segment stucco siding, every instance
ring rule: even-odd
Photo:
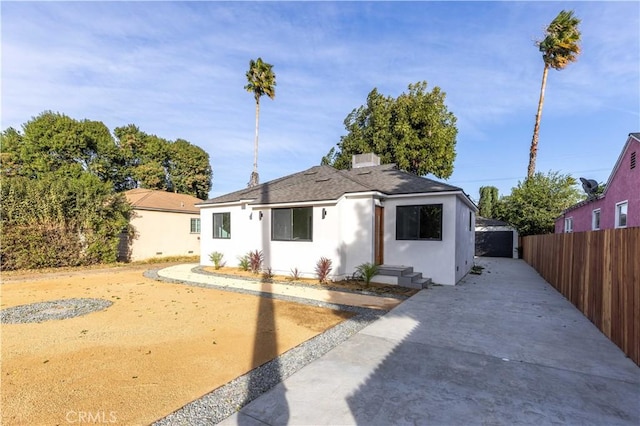
[[[252,212],[250,208],[239,205],[233,205],[229,206],[222,206],[211,208],[201,208],[200,216],[201,218],[201,236],[202,242],[201,265],[214,265],[209,256],[214,252],[219,252],[224,254],[223,261],[228,266],[238,266],[239,262],[238,257],[243,256],[250,250],[260,249],[262,245],[259,230],[259,224],[260,222],[258,212]],[[213,213],[226,213],[230,213],[230,228],[231,226],[230,238],[213,238]]]
[[[475,245],[475,213],[464,203],[456,197],[456,236],[455,259],[455,284],[464,277],[471,269],[474,263]]]
[[[270,244],[265,244],[265,265],[271,267],[275,274],[290,275],[292,268],[297,268],[303,277],[315,277],[315,266],[322,256],[332,260],[332,271],[330,275],[331,279],[337,279],[340,274],[341,266],[338,248],[339,244],[337,208],[333,206],[313,206],[313,226],[312,241],[270,241]],[[270,237],[271,222],[269,213],[269,221],[263,225],[263,233]],[[322,218],[322,208],[326,211],[325,219]],[[269,242],[268,238],[265,242]]]
[[[202,241],[203,251],[200,264],[212,266],[209,254],[215,251],[223,253],[227,266],[238,266],[238,259],[251,251],[259,250],[263,252],[264,259],[263,268],[270,268],[274,274],[287,275],[296,267],[303,277],[315,277],[315,265],[322,256],[332,260],[332,278],[337,279],[344,269],[341,262],[338,208],[334,205],[313,206],[312,230],[312,241],[271,241],[272,208],[246,206],[244,209],[237,205],[233,206],[201,207],[201,215],[203,239]],[[213,239],[213,213],[229,212],[231,220],[231,237],[227,239]],[[323,208],[326,212],[323,220]]]
[[[134,228],[135,236],[131,244],[131,251],[130,260],[134,261],[147,259],[155,257],[200,255],[200,234],[190,232],[192,218],[199,218],[198,214],[180,213],[135,209],[130,224]]]
[[[452,195],[434,195],[429,196],[390,198],[385,201],[385,245],[384,250],[385,264],[396,265],[412,266],[416,272],[421,272],[424,277],[431,278],[434,283],[452,285],[456,283],[455,269],[456,223],[456,197]],[[396,207],[403,205],[421,205],[423,204],[442,204],[443,208],[442,227],[442,241],[426,240],[396,240]]]
[[[374,262],[374,214],[375,202],[372,196],[367,197],[351,198],[343,198],[339,204],[340,224],[339,223],[340,230],[339,235],[340,241],[338,249],[340,256],[341,269],[339,274],[349,276],[355,272],[356,267],[364,263],[370,263]]]
[[[454,194],[389,197],[384,200],[376,200],[372,193],[344,195],[336,202],[320,202],[312,206],[313,216],[313,232],[312,241],[271,241],[272,207],[247,205],[244,209],[239,204],[224,206],[201,206],[202,247],[201,264],[212,265],[209,255],[215,251],[222,252],[228,266],[238,266],[238,257],[254,250],[262,250],[264,257],[264,268],[270,268],[274,274],[287,275],[296,267],[303,277],[315,277],[315,267],[321,257],[329,258],[332,262],[331,279],[338,280],[352,275],[360,264],[374,261],[375,223],[376,202],[384,207],[384,264],[412,266],[416,272],[421,272],[436,283],[453,285],[468,272],[473,264],[475,212],[472,218],[472,230],[469,232],[469,213],[473,210]],[[396,240],[396,206],[420,204],[442,204],[442,240]],[[231,219],[231,239],[213,239],[213,212],[229,212]],[[305,203],[301,205],[289,205],[276,207],[290,207],[311,206]]]

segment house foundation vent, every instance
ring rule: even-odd
[[[380,158],[376,154],[372,153],[366,153],[362,154],[352,155],[352,168],[368,167],[380,165]]]

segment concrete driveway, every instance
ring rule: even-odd
[[[522,260],[483,258],[476,261],[486,268],[482,275],[469,275],[456,287],[437,287],[422,291],[327,354],[306,366],[221,423],[227,425],[360,425],[423,424],[449,425],[490,424],[504,425],[523,424],[640,425],[640,369],[575,308]]]

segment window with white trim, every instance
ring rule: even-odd
[[[592,211],[592,230],[599,230],[600,228],[600,215],[601,211],[600,209],[596,209]]]
[[[191,218],[190,221],[190,233],[195,233],[199,234],[200,232],[200,218]]]
[[[272,209],[272,240],[277,241],[312,241],[313,231],[313,207],[301,207],[299,208],[284,208]]]
[[[231,230],[230,217],[230,212],[225,212],[221,213],[213,213],[213,239],[229,239]]]
[[[565,218],[565,222],[564,231],[565,233],[569,233],[573,232],[573,218],[571,217],[567,218]]]
[[[628,201],[624,201],[616,204],[615,211],[615,228],[623,228],[627,227],[627,221]]]

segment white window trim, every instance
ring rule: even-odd
[[[626,215],[627,217],[627,223],[628,223],[628,200],[625,200],[620,202],[616,203],[615,208],[615,222],[614,224],[616,229],[621,228],[626,228],[627,224],[626,223],[623,227],[619,225],[620,213],[620,208],[622,205],[626,205],[627,209]]]
[[[570,233],[573,232],[573,217],[567,217],[569,218],[565,218],[564,228],[564,232],[566,233]]]
[[[601,210],[599,207],[598,209],[594,209],[592,212],[592,230],[600,230],[601,228]],[[596,229],[595,217],[597,212],[599,216],[599,221],[598,226]]]

